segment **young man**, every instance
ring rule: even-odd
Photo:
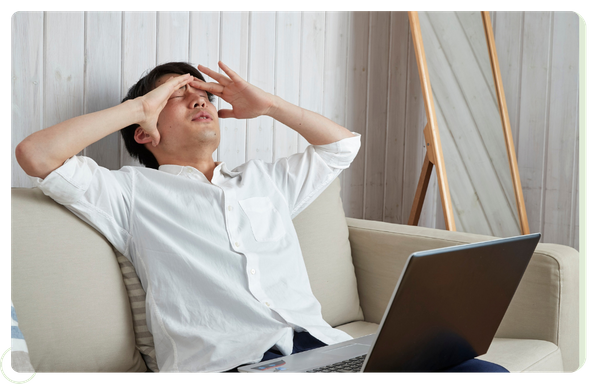
[[[320,346],[349,339],[348,334],[332,328],[322,319],[319,303],[312,294],[292,219],[318,196],[343,169],[349,166],[360,147],[360,137],[324,117],[288,103],[249,84],[222,63],[223,75],[202,66],[197,68],[218,82],[204,83],[201,73],[185,63],[170,63],[156,68],[134,86],[123,103],[112,108],[71,119],[33,134],[17,146],[17,161],[45,193],[99,230],[123,254],[131,260],[147,294],[147,321],[154,338],[158,365],[161,371],[225,371],[246,363],[260,361],[270,348],[288,354],[308,339],[308,346]],[[270,164],[252,160],[232,170],[211,158],[220,141],[219,118],[249,119],[261,115],[268,115],[296,130],[311,144],[305,152]],[[124,127],[125,144],[148,167],[124,167],[118,171],[105,170],[89,158],[76,156],[84,147]],[[217,111],[209,99],[214,94],[231,104],[232,110]]]
[[[154,338],[158,365],[161,371],[227,371],[244,364],[347,340],[350,336],[329,326],[322,318],[319,304],[312,293],[292,219],[315,199],[352,162],[360,147],[360,136],[319,115],[288,103],[251,85],[222,63],[223,75],[199,65],[198,69],[217,82],[205,83],[201,73],[185,63],[169,63],[157,67],[133,86],[122,104],[108,109],[71,119],[33,134],[17,146],[17,161],[43,192],[96,228],[124,255],[131,260],[146,292],[147,321]],[[297,131],[311,144],[304,152],[269,164],[261,161],[250,161],[232,170],[211,158],[220,141],[218,117],[245,119],[268,115]],[[118,171],[105,170],[89,158],[76,156],[84,147],[124,127],[122,133],[129,152],[147,167],[124,167]],[[230,103],[233,109],[217,111],[210,101],[213,94]]]

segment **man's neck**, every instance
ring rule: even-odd
[[[190,161],[180,159],[176,159],[159,161],[159,165],[165,165],[169,164],[172,165],[187,166],[192,167],[203,173],[209,182],[213,181],[212,180],[214,170],[218,164],[213,160],[212,155],[208,158],[202,159],[197,159]]]

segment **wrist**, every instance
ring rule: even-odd
[[[145,115],[143,106],[142,97],[136,97],[138,98],[128,100],[122,103],[123,107],[128,111],[128,113],[132,118],[131,124],[140,124],[145,120]]]
[[[281,98],[280,97],[275,95],[271,95],[271,102],[265,113],[265,115],[275,119],[277,120],[277,116],[278,116],[282,108],[282,105],[285,101]]]

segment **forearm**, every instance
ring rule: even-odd
[[[329,144],[353,136],[352,132],[327,118],[321,115],[297,106],[286,101],[279,97],[275,96],[273,105],[266,114],[296,131],[308,141],[311,145],[320,145]]]
[[[37,132],[29,136],[18,145],[15,153],[17,161],[26,173],[31,176],[44,178],[54,170],[62,165],[64,161],[78,153],[86,147],[116,131],[140,120],[141,107],[139,101],[131,100],[111,108],[73,118]]]

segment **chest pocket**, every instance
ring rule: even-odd
[[[268,197],[255,197],[238,201],[246,215],[249,219],[254,237],[259,242],[272,242],[277,241],[286,235],[281,216],[271,201]]]

